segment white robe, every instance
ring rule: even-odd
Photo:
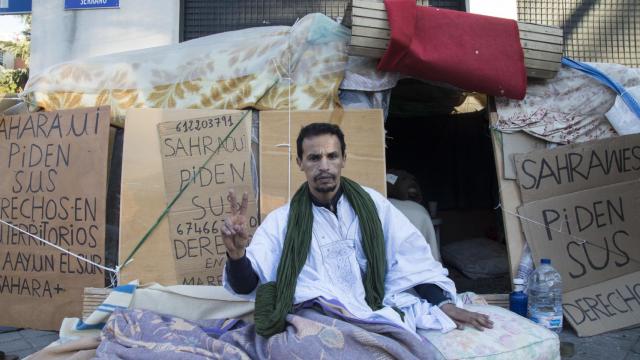
[[[294,299],[295,304],[319,297],[338,301],[345,306],[350,313],[360,319],[374,321],[391,321],[415,333],[416,328],[448,331],[455,328],[455,323],[437,307],[420,298],[411,288],[419,284],[436,284],[450,294],[451,298],[456,299],[455,285],[447,276],[448,272],[441,264],[433,259],[429,246],[421,234],[399,210],[380,194],[370,188],[365,188],[375,203],[384,233],[387,262],[387,271],[385,279],[385,296],[383,302],[384,308],[374,312],[366,303],[363,277],[367,261],[361,244],[359,222],[344,193],[337,203],[337,217],[327,208],[313,206],[314,220],[311,245],[307,260],[298,278]],[[288,204],[271,212],[256,231],[246,252],[261,284],[271,281],[276,281],[277,271],[285,237],[289,208]],[[405,313],[404,322],[394,309],[394,305]],[[225,288],[235,294],[224,276],[223,280]],[[242,297],[255,299],[255,292]]]

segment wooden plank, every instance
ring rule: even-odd
[[[527,49],[543,51],[561,53],[563,52],[563,44],[553,44],[541,42],[536,41],[532,40],[521,39],[521,45],[523,49]]]
[[[531,23],[518,22],[518,27],[521,32],[523,31],[537,33],[563,37],[563,29],[556,27],[537,24]]]
[[[388,21],[385,20],[368,18],[353,16],[352,21],[353,26],[358,26],[376,28],[389,30],[390,28]]]
[[[353,6],[352,11],[353,17],[362,17],[378,19],[387,20],[387,14],[386,10],[381,10],[369,9],[354,7]]]
[[[357,0],[353,0],[352,5],[353,3],[353,7],[365,8],[379,10],[386,10],[385,6],[383,1],[369,1]]]
[[[560,63],[558,62],[553,62],[531,59],[525,58],[525,68],[538,69],[552,71],[558,71],[560,67]]]
[[[563,38],[558,36],[548,35],[544,34],[534,33],[524,31],[520,31],[520,40],[532,40],[547,43],[554,44],[562,46],[563,42]]]
[[[550,79],[554,78],[557,74],[557,72],[556,71],[552,71],[539,69],[528,68],[526,69],[527,75],[527,76],[533,78],[546,79]]]
[[[384,55],[384,50],[371,48],[362,47],[354,46],[350,46],[349,45],[348,50],[349,55],[358,56],[368,57],[373,58],[380,58]]]
[[[369,27],[352,26],[352,36],[362,36],[366,37],[384,39],[386,40],[390,39],[390,30],[385,29],[367,28]]]
[[[533,59],[547,61],[561,63],[562,53],[550,52],[541,51],[528,49],[524,49],[524,57],[528,59]]]
[[[366,37],[352,36],[350,44],[353,46],[359,46],[364,47],[375,48],[385,50],[388,46],[390,40],[379,39]]]

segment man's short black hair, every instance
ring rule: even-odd
[[[343,133],[339,126],[333,124],[327,123],[312,123],[305,126],[300,130],[297,140],[297,155],[298,159],[302,159],[303,154],[303,150],[302,146],[303,140],[309,138],[317,136],[322,135],[328,134],[337,136],[340,142],[342,155],[343,157],[345,156],[346,146]]]

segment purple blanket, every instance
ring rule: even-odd
[[[148,359],[152,360],[169,359],[303,359],[313,358],[326,359],[443,359],[442,354],[426,340],[419,338],[403,329],[389,324],[355,323],[346,321],[317,307],[307,308],[300,309],[287,317],[288,324],[285,332],[275,335],[268,339],[255,334],[254,325],[235,320],[213,320],[193,322],[171,316],[161,315],[147,310],[127,309],[114,311],[102,332],[102,341],[97,350],[97,359]]]

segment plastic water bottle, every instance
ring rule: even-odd
[[[520,278],[513,278],[514,291],[509,295],[509,309],[514,312],[524,317],[527,317],[527,310],[528,296],[523,292],[524,286],[524,280]]]
[[[550,259],[541,259],[540,266],[530,275],[528,283],[528,318],[533,321],[557,333],[562,331],[563,318],[562,305],[562,287],[560,274],[552,267]]]
[[[526,281],[534,270],[534,264],[531,252],[529,247],[526,242],[522,252],[520,261],[516,277],[525,280],[523,287],[523,292],[527,292],[528,283]]]

